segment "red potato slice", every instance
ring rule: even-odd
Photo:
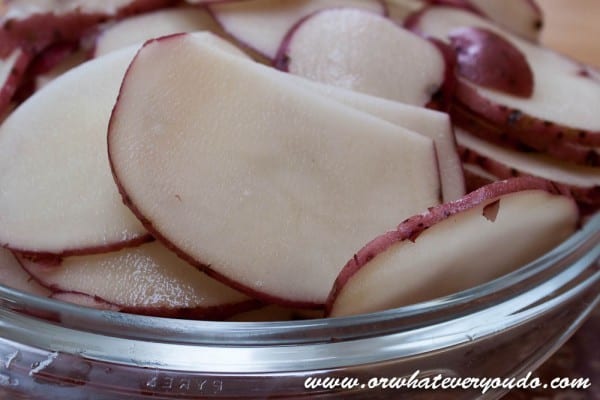
[[[600,130],[589,130],[579,127],[590,124],[579,123],[577,127],[570,126],[533,116],[517,108],[513,108],[490,101],[481,96],[481,91],[486,89],[476,88],[463,80],[457,87],[455,92],[457,103],[471,114],[511,136],[516,139],[533,146],[543,148],[556,145],[560,148],[563,143],[567,143],[590,147],[600,147]],[[562,102],[567,108],[571,107],[570,101],[565,104],[564,98],[559,98],[557,94],[550,93],[549,96],[554,96],[553,101],[558,102],[553,106],[548,108],[548,113],[554,111],[560,115],[558,105]],[[591,118],[593,105],[588,104],[582,105],[582,110],[578,114],[583,118]],[[543,95],[533,94],[538,98]]]
[[[600,148],[581,145],[576,143],[568,142],[549,142],[540,139],[539,135],[534,132],[520,134],[518,139],[517,139],[496,127],[465,110],[460,106],[455,104],[451,109],[452,121],[459,127],[476,136],[496,144],[513,150],[529,152],[535,151],[543,153],[556,159],[581,165],[593,167],[600,167]]]
[[[446,64],[443,56],[436,46],[396,25],[388,19],[375,14],[353,9],[332,9],[319,12],[304,20],[292,30],[283,42],[275,63],[276,68],[316,81],[404,103],[422,106],[428,103],[444,82]]]
[[[156,237],[191,263],[232,286],[262,300],[295,307],[317,307],[323,304],[341,264],[354,245],[382,227],[388,226],[394,215],[410,215],[412,210],[438,202],[439,181],[433,145],[431,140],[323,97],[280,78],[280,72],[206,46],[192,35],[180,35],[147,43],[131,64],[111,119],[108,142],[112,169],[125,201]],[[153,100],[139,103],[139,98]]]
[[[175,0],[114,0],[98,1],[76,0],[8,0],[6,6],[6,11],[0,21],[0,56],[5,56],[17,48],[25,48],[32,52],[37,53],[53,43],[62,42],[76,41],[100,23],[112,18],[117,18],[161,8],[173,4]]]
[[[95,255],[64,258],[58,266],[49,266],[35,262],[23,257],[19,259],[25,269],[43,285],[54,291],[86,295],[93,299],[116,306],[123,312],[157,316],[187,316],[197,318],[223,318],[256,306],[256,302],[244,295],[214,280],[179,258],[159,243],[154,242],[116,252]]]
[[[8,117],[0,129],[0,177],[3,189],[0,193],[0,244],[18,251],[67,255],[107,251],[149,240],[149,236],[134,215],[123,205],[111,175],[106,150],[106,132],[111,111],[117,96],[121,80],[137,48],[132,48],[105,58],[86,63],[58,79],[24,103]]]
[[[490,31],[502,37],[509,42],[525,55],[529,62],[534,64],[543,63],[548,68],[567,73],[572,72],[580,72],[582,67],[581,63],[537,44],[524,40],[481,16],[459,9],[440,6],[436,7],[428,7],[412,16],[408,22],[409,27],[421,33],[447,41],[449,33],[457,29],[468,27],[478,28]],[[438,21],[441,17],[442,21]]]
[[[346,90],[293,76],[299,85],[312,90],[344,104],[425,136],[433,140],[435,144],[442,183],[442,191],[443,201],[451,201],[461,197],[465,194],[465,187],[461,163],[456,148],[454,136],[450,122],[446,114],[380,98],[353,91]],[[237,53],[241,56],[248,57],[240,51],[236,51],[232,45],[230,51],[233,54]],[[290,76],[282,74],[281,79],[289,80]]]
[[[480,12],[509,31],[522,37],[532,42],[538,42],[543,26],[543,15],[541,10],[534,0],[468,0],[469,3]]]
[[[456,99],[475,114],[487,119],[491,123],[517,136],[523,132],[535,132],[547,141],[569,141],[590,146],[600,146],[600,115],[594,106],[600,102],[600,83],[581,75],[581,64],[561,55],[517,37],[474,14],[454,8],[446,7],[431,7],[411,17],[409,24],[413,30],[448,42],[449,33],[460,27],[473,27],[484,28],[502,36],[524,54],[533,72],[535,82],[533,94],[530,98],[524,99],[504,94],[475,85],[463,79],[458,79],[456,90]],[[578,95],[565,97],[563,93],[578,93]]]
[[[202,8],[182,7],[178,8],[161,10],[132,17],[120,21],[103,31],[98,37],[93,57],[98,57],[113,51],[151,39],[172,34],[185,32],[208,31],[214,33],[220,33],[221,29],[209,12]]]
[[[375,239],[356,254],[339,275],[327,302],[327,315],[334,317],[380,311],[445,296],[490,281],[529,263],[561,243],[575,231],[578,221],[578,209],[572,199],[559,194],[550,182],[529,178],[520,178],[514,180],[497,182],[476,191],[455,202],[437,206],[400,224],[397,229]]]
[[[41,257],[102,253],[145,242],[151,238],[133,214],[124,206],[109,168],[106,143],[106,133],[110,117],[125,71],[140,46],[135,46],[91,61],[62,76],[24,103],[8,118],[0,129],[0,176],[4,190],[0,194],[0,244],[23,253],[41,253]],[[197,33],[195,39],[238,55],[243,54],[229,43],[209,33]]]
[[[48,297],[52,292],[43,286],[37,283],[34,278],[23,269],[14,254],[6,249],[0,248],[0,284],[15,289],[20,290],[27,293],[43,297]]]
[[[519,152],[502,147],[476,137],[457,127],[455,131],[463,162],[478,165],[500,179],[506,179],[511,177],[524,175],[529,176],[534,176],[546,179],[568,189],[578,202],[596,207],[600,207],[600,169],[563,162],[541,154]]]
[[[216,19],[226,31],[241,43],[272,60],[276,57],[280,45],[287,33],[294,25],[304,18],[322,9],[345,7],[361,9],[382,15],[386,12],[384,3],[378,0],[249,0],[251,1],[213,3],[209,6]]]

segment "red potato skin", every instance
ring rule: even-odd
[[[60,264],[63,258],[71,256],[78,256],[100,254],[116,251],[131,247],[136,247],[142,244],[151,242],[155,239],[149,234],[145,234],[145,235],[125,241],[118,242],[95,247],[84,247],[80,248],[66,249],[58,253],[38,252],[11,247],[10,244],[0,244],[0,246],[8,249],[31,261],[46,264],[50,266]]]
[[[8,108],[15,94],[23,81],[28,66],[32,58],[31,54],[27,52],[21,52],[9,76],[6,81],[1,83],[0,92],[0,115],[3,115]]]
[[[487,177],[485,177],[473,172],[466,168],[469,165],[477,166],[474,164],[464,163],[464,172],[467,191],[469,193],[494,182],[502,179],[495,176],[493,180]],[[585,190],[585,188],[569,187],[568,189],[578,203],[576,204],[578,205],[582,221],[583,224],[586,218],[593,215],[598,211],[599,207],[597,204],[596,206],[589,204],[583,203],[575,198],[578,194],[578,190]],[[559,186],[563,184],[557,183],[555,184]],[[528,175],[519,175],[522,176],[530,176]]]
[[[325,308],[325,315],[330,316],[337,295],[344,286],[362,267],[366,265],[378,255],[384,252],[393,245],[406,240],[415,241],[420,234],[434,225],[452,216],[469,210],[483,203],[508,194],[528,190],[540,190],[557,195],[565,195],[570,197],[570,193],[563,188],[543,179],[528,177],[520,177],[496,182],[480,188],[453,202],[444,204],[434,207],[423,213],[409,218],[401,223],[396,230],[388,232],[378,237],[369,243],[357,253],[353,257],[344,267],[338,276],[328,297]]]
[[[115,304],[106,301],[97,296],[93,296],[78,292],[72,291],[54,291],[49,297],[49,298],[77,305],[89,307],[101,310],[116,311],[120,311],[120,307]]]
[[[145,228],[160,242],[171,251],[178,255],[182,259],[209,276],[228,286],[262,302],[268,304],[273,304],[291,308],[308,309],[322,309],[323,304],[310,302],[295,302],[269,295],[265,293],[259,292],[221,274],[212,269],[210,264],[205,263],[192,257],[161,234],[154,226],[151,220],[145,217],[142,212],[138,209],[127,194],[113,168],[113,175],[118,186],[124,202],[137,217]]]
[[[117,11],[116,15],[110,15],[97,13],[93,14],[86,14],[75,12],[62,15],[56,15],[52,13],[33,14],[26,19],[0,19],[0,58],[6,58],[16,49],[21,49],[25,54],[19,59],[18,69],[8,82],[4,83],[0,91],[0,115],[4,111],[19,88],[22,76],[28,68],[30,62],[41,52],[53,44],[65,42],[75,42],[95,29],[97,25],[113,18],[122,18],[126,16],[169,6],[175,4],[176,0],[132,0],[130,4]],[[32,87],[24,87],[20,92],[18,101],[28,97],[32,92]],[[5,7],[10,8],[10,4]]]
[[[22,48],[33,54],[37,54],[49,46],[54,43],[76,41],[94,26],[102,22],[106,21],[107,17],[99,14],[69,14],[58,16],[47,13],[45,14],[35,14],[24,20],[7,20],[3,21],[0,31],[0,56],[7,56],[14,48]]]
[[[98,24],[113,18],[121,18],[131,15],[165,7],[175,4],[175,0],[132,0],[129,4],[119,9],[114,15],[103,13],[86,13],[74,12],[61,15],[50,13],[33,14],[26,19],[2,19],[0,30],[0,56],[5,57],[15,48],[20,47],[35,54],[53,43],[76,41],[87,32]]]
[[[59,43],[56,43],[45,49],[34,58],[29,66],[28,73],[34,75],[44,74],[49,72],[58,65],[70,55],[78,50],[79,46],[78,42],[63,42]]]
[[[35,92],[35,81],[37,77],[50,71],[78,49],[78,43],[71,42],[67,43],[56,43],[43,50],[35,57],[30,62],[24,74],[22,81],[14,95],[11,99],[18,104],[24,101]]]
[[[431,100],[427,103],[425,107],[431,109],[448,113],[451,108],[454,101],[454,93],[458,83],[456,71],[457,67],[455,50],[450,45],[436,38],[429,37],[421,32],[418,28],[418,22],[421,16],[430,6],[427,6],[422,9],[415,12],[407,17],[404,22],[404,28],[409,30],[418,35],[430,41],[441,53],[444,59],[446,68],[444,75],[444,81],[440,89],[433,95]],[[464,0],[457,0],[462,4]]]
[[[566,142],[575,143],[583,146],[600,147],[600,131],[589,131],[566,126],[549,121],[545,121],[529,115],[520,110],[504,106],[491,101],[479,95],[476,90],[462,82],[458,79],[455,88],[455,94],[454,103],[457,103],[472,114],[521,141],[531,146],[519,137],[527,137],[532,142],[548,144]],[[420,29],[420,21],[423,15],[429,11],[433,6],[429,5],[407,17],[404,26],[408,29],[422,36],[427,37]],[[587,69],[584,69],[587,74]]]
[[[291,42],[295,34],[300,27],[309,19],[321,11],[317,11],[302,18],[294,24],[286,34],[282,41],[280,45],[277,53],[272,63],[273,67],[284,72],[290,72],[289,67],[292,60],[288,54]]]
[[[450,111],[453,123],[457,126],[476,136],[493,143],[514,150],[526,152],[532,152],[537,151],[548,155],[560,160],[586,166],[596,167],[600,166],[600,154],[598,148],[589,147],[570,142],[561,142],[557,141],[549,142],[534,133],[526,132],[518,136],[497,128],[486,121],[477,116],[473,115],[458,104],[454,104]]]
[[[532,96],[534,84],[533,73],[526,58],[516,47],[499,35],[485,29],[470,27],[456,29],[450,33],[450,41],[456,53],[457,65],[457,74],[479,85],[515,96],[527,98]]]
[[[532,177],[532,175],[482,155],[471,149],[468,149],[462,146],[458,146],[459,155],[464,164],[468,164],[477,165],[499,179],[508,179],[518,177]],[[579,205],[583,209],[595,211],[594,210],[600,209],[600,186],[586,187],[571,185],[559,182],[549,181],[552,186],[564,193],[569,193]]]
[[[456,101],[461,107],[482,120],[513,137],[518,138],[523,142],[528,141],[548,145],[554,143],[568,142],[584,146],[600,147],[600,131],[588,131],[558,124],[551,121],[545,121],[529,115],[517,109],[513,109],[491,101],[478,94],[476,90],[459,81],[456,87],[455,96]]]

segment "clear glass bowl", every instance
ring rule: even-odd
[[[420,370],[420,377],[438,375],[468,377],[508,377],[521,376],[539,366],[570,337],[600,300],[600,217],[599,213],[568,241],[543,257],[513,273],[489,283],[455,295],[412,306],[355,317],[274,323],[247,323],[190,321],[147,317],[87,309],[33,296],[0,286],[0,399],[63,399],[250,398],[334,398],[499,399],[506,391],[492,390],[483,395],[480,391],[404,391],[397,389],[379,390],[357,387],[352,390],[309,390],[304,387],[306,377],[350,377],[366,384],[373,377],[407,377]]]

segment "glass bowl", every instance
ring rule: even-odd
[[[270,323],[214,322],[157,318],[88,309],[30,295],[0,285],[0,399],[65,399],[274,398],[326,398],[499,399],[507,390],[418,390],[402,388],[371,388],[380,378],[423,377],[521,377],[534,370],[564,343],[582,323],[600,300],[600,212],[566,242],[534,262],[497,280],[454,295],[407,307],[353,317]],[[326,377],[356,379],[354,388],[305,388],[306,380]]]

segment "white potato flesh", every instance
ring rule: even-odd
[[[285,51],[289,72],[320,82],[400,102],[421,106],[429,102],[432,96],[443,84],[446,65],[441,52],[430,42],[398,26],[388,19],[374,14],[352,9],[335,9],[320,12],[303,22],[293,34]]]
[[[442,188],[442,196],[445,203],[462,197],[465,193],[465,184],[461,161],[457,151],[453,129],[448,114],[420,107],[381,98],[354,91],[344,89],[314,81],[295,75],[281,74],[280,79],[295,83],[300,87],[305,88],[356,109],[362,111],[429,138],[435,143]]]
[[[110,303],[120,306],[150,310],[160,308],[175,310],[185,308],[207,308],[234,304],[249,300],[248,297],[222,284],[185,262],[159,243],[153,242],[133,248],[124,249],[116,252],[87,256],[76,256],[64,258],[59,266],[46,266],[22,259],[25,268],[41,282],[48,287],[65,292],[83,293],[92,297],[96,296]]]
[[[341,316],[380,311],[441,297],[485,283],[525,265],[555,247],[571,235],[575,231],[578,215],[577,209],[572,200],[566,197],[553,195],[541,190],[529,190],[499,197],[498,213],[493,221],[484,215],[484,208],[498,199],[491,199],[467,211],[456,214],[434,225],[419,235],[414,242],[406,240],[394,244],[356,272],[340,290],[331,310],[331,316]]]
[[[23,268],[14,255],[8,250],[0,247],[0,284],[12,288],[43,297],[48,297],[51,293],[51,291],[37,283]]]
[[[481,155],[522,172],[556,182],[586,188],[590,188],[596,186],[600,186],[600,168],[579,165],[559,160],[543,154],[522,152],[517,151],[493,144],[470,134],[459,128],[455,128],[456,137],[458,144],[468,149],[471,149]]]
[[[0,178],[3,183],[0,196],[0,243],[19,251],[61,254],[85,254],[102,252],[121,247],[123,243],[139,239],[148,233],[123,203],[114,181],[109,165],[106,138],[111,112],[116,100],[124,73],[140,46],[133,46],[86,63],[59,77],[18,108],[0,128]],[[209,33],[195,33],[196,39],[243,57],[242,52],[229,43]]]
[[[94,56],[98,57],[113,51],[154,38],[184,32],[206,31],[219,32],[220,28],[211,15],[205,9],[199,8],[185,7],[183,8],[167,9],[131,17],[118,22],[100,34],[97,41]]]
[[[0,179],[2,186],[0,193],[0,244],[23,251],[58,253],[79,249],[108,247],[146,235],[145,229],[123,204],[111,174],[107,156],[106,134],[112,108],[117,98],[121,80],[137,49],[127,49],[105,58],[86,63],[55,80],[29,99],[10,115],[0,128]]]
[[[447,114],[424,108],[385,99],[314,82],[303,80],[298,82],[305,87],[349,106],[370,114],[399,126],[406,128],[433,140],[436,148],[442,186],[442,194],[444,202],[452,201],[464,196],[465,192],[464,176],[460,159],[457,152],[454,134],[451,122]]]
[[[346,7],[358,8],[380,14],[385,12],[382,3],[376,0],[250,0],[248,1],[226,2],[209,5],[212,11],[217,19],[226,31],[238,40],[267,57],[273,59],[276,55],[282,41],[289,30],[303,18],[317,11],[329,8]]]
[[[594,131],[600,131],[600,114],[597,109],[600,102],[600,82],[581,76],[582,66],[566,57],[520,38],[474,14],[453,8],[443,7],[435,7],[424,13],[419,20],[418,29],[428,35],[447,41],[449,32],[459,27],[479,27],[488,29],[499,34],[519,49],[525,56],[534,74],[534,88],[532,96],[524,99],[474,85],[463,79],[462,81],[474,88],[483,97],[497,104],[513,108],[536,118],[579,129]],[[576,95],[566,95],[570,93],[576,93]]]
[[[245,290],[290,304],[323,304],[339,270],[350,254],[367,239],[418,211],[438,203],[439,183],[433,144],[430,140],[281,80],[279,72],[208,47],[188,34],[147,44],[132,64],[113,115],[109,135],[109,150],[115,175],[136,211],[162,240],[166,240],[188,258],[204,264]]]

